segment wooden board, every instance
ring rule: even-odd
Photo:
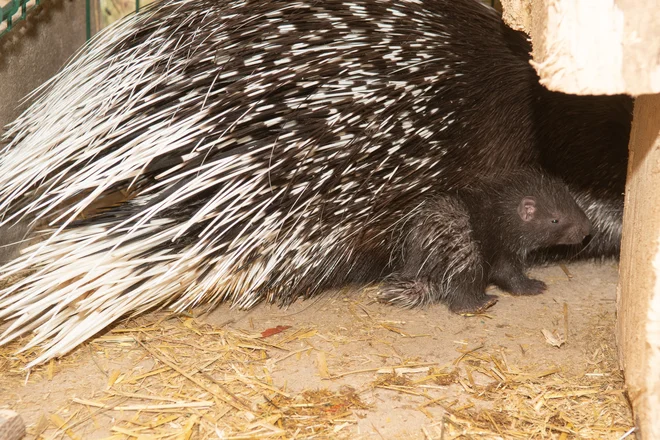
[[[618,321],[617,328],[620,362],[624,370],[628,392],[635,414],[636,424],[645,439],[660,439],[660,344],[660,95],[649,95],[637,98],[630,143],[631,147],[625,205],[619,288],[617,298]]]
[[[660,4],[660,0],[607,0],[603,1],[583,0],[502,0],[505,21],[512,27],[526,32],[532,37],[534,65],[544,85],[552,90],[576,94],[619,94],[624,93],[634,95],[660,93]]]

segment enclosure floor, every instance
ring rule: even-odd
[[[28,376],[20,370],[24,363],[5,348],[1,354],[0,407],[19,411],[28,426],[29,438],[161,438],[335,438],[360,439],[521,438],[620,438],[632,425],[615,356],[614,337],[617,266],[611,263],[565,265],[572,278],[558,265],[535,269],[530,274],[548,283],[548,292],[536,297],[514,297],[499,293],[499,302],[483,315],[468,317],[452,315],[441,305],[419,310],[403,310],[374,303],[372,291],[327,294],[314,301],[300,301],[285,310],[263,305],[245,313],[223,306],[207,314],[168,318],[161,312],[129,320],[56,362],[34,369]],[[552,345],[552,337],[562,338],[567,327],[568,334],[560,348]],[[185,406],[183,402],[198,402],[199,407]],[[555,334],[548,339],[542,331]]]

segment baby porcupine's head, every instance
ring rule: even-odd
[[[584,211],[580,208],[564,183],[558,179],[533,170],[525,170],[510,176],[506,184],[517,196],[513,198],[517,203],[516,211],[517,215],[518,233],[522,243],[528,250],[559,245],[569,245],[581,243],[591,232],[591,224]]]

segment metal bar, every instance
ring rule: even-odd
[[[90,0],[86,0],[85,2],[86,10],[86,40],[89,41],[91,37],[91,9]]]
[[[35,0],[35,5],[28,7],[29,0],[11,0],[4,6],[0,7],[0,22],[6,22],[6,28],[0,32],[0,37],[2,37],[12,29],[15,23],[14,16],[20,11],[20,15],[18,16],[16,22],[27,18],[28,12],[40,4],[40,0]]]

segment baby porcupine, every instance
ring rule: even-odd
[[[532,295],[541,293],[546,287],[542,281],[528,278],[525,273],[527,256],[530,251],[551,246],[579,244],[590,232],[590,222],[562,181],[530,169],[524,169],[500,177],[484,180],[457,192],[431,195],[410,212],[400,228],[399,243],[394,257],[396,271],[386,282],[380,294],[380,300],[408,307],[414,307],[433,302],[445,302],[452,311],[459,313],[479,312],[494,304],[498,297],[484,293],[490,282],[514,295]]]

